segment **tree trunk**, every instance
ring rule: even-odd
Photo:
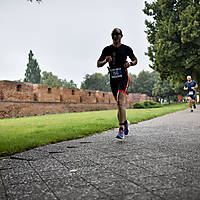
[[[170,101],[170,97],[168,95],[168,101],[169,105],[171,102]]]

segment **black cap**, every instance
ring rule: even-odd
[[[114,28],[112,32],[112,35],[118,34],[123,35],[121,29],[118,28]]]

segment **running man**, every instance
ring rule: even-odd
[[[97,62],[97,67],[102,67],[107,63],[109,63],[110,83],[111,89],[118,106],[118,112],[117,116],[119,123],[119,131],[117,135],[118,140],[119,139],[123,139],[124,135],[128,135],[129,130],[128,128],[129,122],[126,118],[126,107],[125,109],[126,101],[126,94],[129,84],[128,68],[137,64],[137,59],[134,54],[132,49],[128,46],[125,45],[121,43],[121,40],[123,36],[122,32],[119,28],[115,28],[112,32],[111,37],[112,35],[113,44],[105,47],[103,50],[101,55]],[[127,57],[129,57],[131,61],[132,62],[127,62]]]
[[[198,86],[197,84],[193,79],[192,81],[191,76],[187,76],[187,82],[185,83],[184,90],[187,90],[187,96],[189,101],[189,105],[191,109],[191,112],[193,112],[193,111],[192,104],[195,110],[196,109],[195,100],[195,89],[199,87]]]

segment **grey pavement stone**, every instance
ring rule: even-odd
[[[8,199],[18,200],[19,199],[28,200],[26,199],[34,200],[39,199],[50,200],[54,200],[58,198],[49,190],[49,188],[42,182],[32,182],[28,184],[24,184],[10,185],[6,187],[7,191]]]
[[[136,200],[179,199],[181,200],[200,199],[200,119],[200,106],[191,114],[188,109],[129,126],[132,132],[122,141],[115,139],[117,129],[114,129],[83,138],[74,140],[67,141],[40,147],[8,157],[0,158],[0,199],[35,199],[39,200],[48,199],[83,199],[88,200],[99,199],[120,200],[131,199]]]
[[[0,199],[2,200],[6,199],[6,195],[5,190],[1,177],[2,177],[1,172],[0,173]]]
[[[126,193],[142,192],[146,191],[143,188],[120,176],[110,172],[109,171],[102,173],[89,174],[86,176],[84,176],[84,179],[87,180],[88,183],[97,188],[108,195],[117,195],[121,196],[126,190]],[[108,178],[109,176],[109,180]]]
[[[183,187],[177,187],[169,189],[164,190],[160,190],[154,191],[154,194],[158,195],[163,199],[167,200],[171,199],[176,200],[199,200],[200,198],[200,190],[194,188],[189,186],[186,187],[182,186]]]
[[[49,153],[45,151],[41,151],[34,149],[33,150],[25,151],[27,152],[18,153],[12,156],[11,157],[11,158],[16,159],[26,160],[29,161],[33,160],[37,160],[45,158],[49,156]]]
[[[174,174],[173,177],[170,178],[172,178],[182,185],[186,187],[188,186],[193,187],[200,190],[200,175],[199,170],[197,171],[187,172],[178,174]]]
[[[20,173],[26,171],[32,171],[32,169],[28,162],[29,161],[23,160],[14,159],[8,158],[6,158],[1,161],[0,162],[0,170],[2,170],[13,169],[16,173]]]
[[[175,163],[174,165],[179,168],[186,172],[199,171],[200,171],[200,161],[196,161],[194,158],[194,160],[190,160],[180,163]]]
[[[31,161],[29,162],[33,169],[34,168],[37,172],[46,171],[50,171],[57,170],[61,168],[65,168],[62,164],[55,159],[51,158],[47,157],[49,158],[41,159],[43,160]]]
[[[160,175],[172,174],[179,173],[183,172],[184,170],[175,166],[171,165],[169,165],[157,162],[151,161],[153,162],[146,163],[146,165],[144,167],[145,169],[155,173],[155,174]]]
[[[64,178],[57,179],[51,180],[47,180],[46,183],[50,188],[56,191],[57,190],[67,191],[65,187],[67,187],[67,188],[72,186],[76,187],[80,187],[80,186],[88,184],[81,178],[81,177],[75,174],[70,176],[68,176]]]
[[[91,166],[96,165],[92,160],[91,162],[90,155],[91,154],[81,154],[84,152],[75,151],[77,152],[75,152],[68,154],[63,153],[59,154],[53,154],[52,157],[62,164],[64,166],[69,169],[79,168],[89,166],[87,167]]]
[[[175,188],[182,186],[180,182],[179,184],[177,180],[172,178],[172,177],[168,175],[169,176],[157,176],[145,177],[141,179],[137,180],[137,183],[141,186],[147,189],[148,191],[161,190]]]
[[[11,168],[10,164],[11,166],[11,159],[10,159],[6,157],[2,157],[4,158],[0,158],[0,170],[6,169],[10,169]]]
[[[105,199],[106,196],[107,198],[106,194],[105,194],[94,187],[90,185],[79,176],[75,174],[71,174],[71,177],[70,175],[64,178],[60,179],[50,180],[46,182],[46,183],[56,195],[58,198],[63,199],[88,199],[86,198],[93,199]]]
[[[52,181],[53,181],[57,179],[64,179],[66,178],[71,174],[69,169],[65,168],[67,169],[63,168],[59,168],[61,169],[58,169],[50,171],[40,171],[40,173],[39,173],[42,180],[46,181],[45,182],[49,180]]]
[[[92,186],[82,185],[81,187],[69,186],[67,188],[66,186],[64,191],[59,189],[55,192],[59,199],[75,200],[79,200],[86,199],[84,200],[91,199],[108,199],[109,197],[105,194],[102,193],[93,187]]]
[[[41,180],[41,179],[38,174],[37,174],[33,171],[27,171],[29,172],[23,171],[25,172],[17,173],[13,169],[9,169],[7,170],[3,170],[2,173],[2,178],[5,185],[22,184],[28,184],[32,182],[40,182]]]
[[[7,200],[5,193],[0,193],[0,199],[3,200]]]
[[[124,194],[116,196],[111,196],[111,198],[109,199],[114,200],[123,200],[121,199],[126,200],[161,200],[162,198],[156,195],[149,192],[143,192],[139,193],[125,194]]]

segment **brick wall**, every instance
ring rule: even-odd
[[[20,102],[29,101],[33,101],[33,84],[29,83],[22,83],[7,81],[0,81],[0,100],[13,101],[22,101]]]
[[[36,84],[28,83],[22,83],[11,81],[0,81],[0,118],[8,118],[15,117],[30,116],[46,114],[55,113],[78,112],[100,110],[116,109],[117,108],[115,100],[111,92],[91,91],[87,90],[73,89],[62,87],[51,87],[47,85]],[[151,99],[151,98],[144,94],[128,94],[127,97],[127,107],[131,108],[133,103]]]
[[[106,104],[98,103],[100,104],[76,103],[54,103],[48,102],[50,103],[42,102],[33,102],[35,103],[27,102],[4,102],[0,101],[0,119],[5,118],[20,117],[27,116],[31,116],[47,114],[63,113],[74,112],[93,111],[104,110],[117,109],[116,104]]]

